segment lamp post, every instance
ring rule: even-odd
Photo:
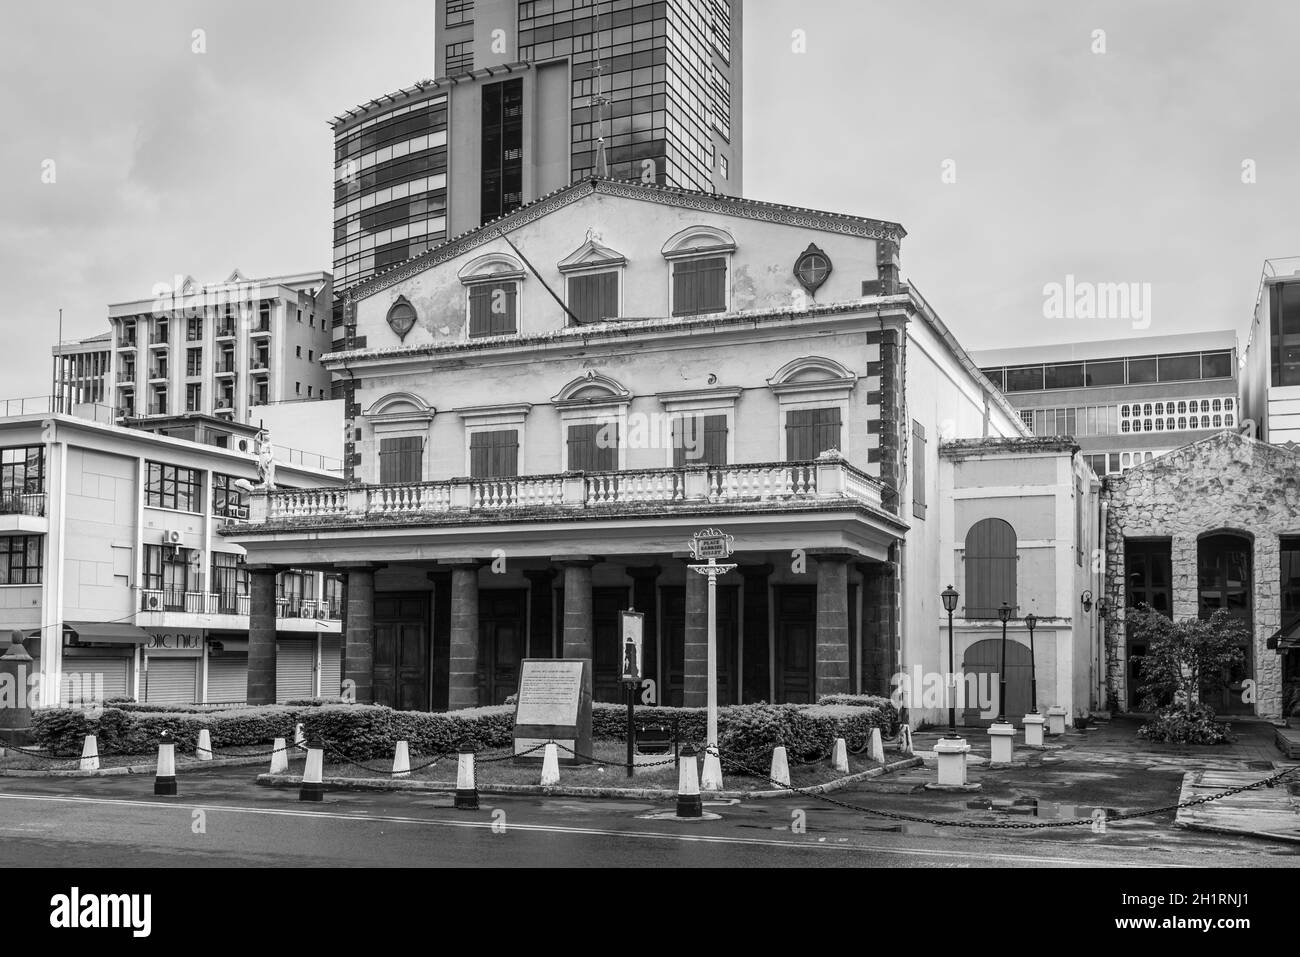
[[[946,737],[952,739],[960,738],[956,730],[955,715],[956,679],[954,669],[953,615],[958,601],[959,593],[949,584],[941,594],[941,598],[948,617],[949,661],[948,677],[949,711],[949,728]]]
[[[691,540],[692,556],[699,562],[708,563],[687,566],[707,578],[707,690],[706,747],[716,751],[718,730],[716,624],[716,600],[717,578],[735,569],[736,564],[718,564],[718,558],[726,559],[732,555],[734,548],[734,539],[714,527],[696,533]]]
[[[997,724],[1006,724],[1006,658],[1007,636],[1007,624],[1011,617],[1012,610],[1004,599],[998,611],[998,616],[1002,626],[1001,653],[1001,664],[999,678],[999,715],[996,721]]]
[[[1031,612],[1025,616],[1024,620],[1029,632],[1031,656],[1031,713],[1038,714],[1037,701],[1036,670],[1034,643],[1034,632],[1037,622],[1037,617]]]

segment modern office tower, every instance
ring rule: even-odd
[[[617,0],[585,5],[563,0],[436,0],[436,76],[357,106],[332,120],[336,152],[334,274],[336,294],[387,268],[577,180],[597,176],[733,195],[742,194],[742,8],[729,0],[676,0],[672,3]]]
[[[1221,430],[1238,428],[1241,422],[1236,337],[1232,330],[982,351],[971,354],[984,373],[1003,391],[1035,435],[1073,435],[1097,476],[1118,473]]]

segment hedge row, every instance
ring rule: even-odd
[[[199,731],[206,728],[210,731],[213,749],[270,743],[276,737],[291,738],[301,709],[284,706],[266,706],[199,713],[140,711],[108,706],[95,712],[66,708],[36,710],[32,716],[32,732],[37,744],[61,755],[80,755],[86,735],[95,734],[101,754],[147,754],[156,750],[163,731],[167,731],[184,752],[196,746]]]
[[[442,713],[404,712],[380,706],[312,702],[206,711],[154,710],[157,706],[129,708],[105,707],[97,713],[74,709],[42,709],[33,713],[33,733],[37,743],[61,755],[79,755],[86,735],[96,734],[101,753],[147,754],[156,748],[164,730],[186,751],[194,748],[200,729],[210,730],[214,749],[265,744],[278,737],[292,738],[295,724],[301,722],[309,739],[323,739],[334,753],[359,761],[391,758],[396,740],[406,740],[415,754],[432,755],[452,752],[465,742],[483,750],[509,747],[513,737],[514,708],[508,705]],[[795,759],[810,759],[828,754],[836,738],[844,737],[851,750],[865,749],[873,727],[890,736],[898,731],[898,714],[891,704],[880,699],[870,703],[801,705],[744,705],[719,708],[720,747],[727,756],[747,764],[766,762],[774,746],[784,744]],[[706,738],[706,710],[697,708],[637,707],[634,718],[639,727],[659,725],[675,731],[679,740],[700,743]],[[609,740],[625,740],[626,706],[598,703],[593,706],[593,738]]]

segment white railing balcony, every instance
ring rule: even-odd
[[[890,513],[895,508],[885,486],[832,453],[816,461],[722,466],[692,466],[664,469],[535,476],[484,480],[458,479],[440,482],[316,489],[278,490],[269,494],[253,493],[249,517],[251,526],[267,523],[297,523],[342,524],[372,520],[503,513],[519,510],[555,509],[558,513],[646,504],[693,506],[750,503],[760,507],[769,504],[847,502]]]

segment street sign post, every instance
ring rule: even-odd
[[[715,528],[708,528],[694,534],[690,549],[697,562],[708,562],[688,566],[697,573],[706,576],[708,580],[707,663],[707,715],[706,746],[716,750],[718,737],[717,690],[716,588],[717,578],[735,569],[736,564],[719,564],[717,560],[730,558],[734,550],[734,538]]]
[[[630,609],[620,613],[620,625],[622,668],[622,679],[627,701],[626,749],[627,764],[626,773],[628,778],[632,778],[635,752],[635,729],[634,710],[635,692],[641,681],[643,656],[644,614]]]

